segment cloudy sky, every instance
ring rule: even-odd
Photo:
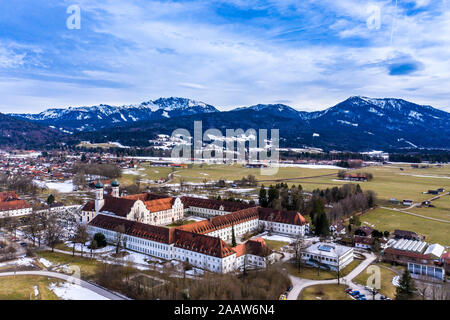
[[[450,0],[389,0],[385,1],[331,0],[199,0],[195,1],[97,0],[21,0],[0,2],[0,112],[39,112],[47,108],[104,104],[116,105],[133,104],[160,97],[178,96],[197,99],[224,109],[261,103],[284,103],[301,110],[319,110],[333,105],[353,95],[400,98],[450,111],[450,4]],[[79,30],[78,21],[74,5],[78,6],[80,14]]]

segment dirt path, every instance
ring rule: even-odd
[[[392,211],[399,212],[422,218],[435,221],[446,223],[450,223],[450,221],[436,218],[429,217],[414,213],[403,210],[392,208],[384,207],[380,207],[380,208]]]

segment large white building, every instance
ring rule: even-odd
[[[316,242],[318,243],[313,244],[307,248],[302,252],[302,259],[306,264],[316,266],[319,264],[322,266],[325,266],[334,271],[341,270],[354,260],[354,252],[353,248],[332,243]]]
[[[253,256],[258,256],[258,252],[254,251],[248,253],[252,256],[245,260],[237,260],[237,255],[236,251],[220,238],[186,231],[175,228],[169,228],[151,225],[99,213],[88,225],[88,230],[91,235],[98,233],[103,233],[109,243],[114,243],[117,238],[117,234],[119,226],[123,226],[124,231],[123,240],[123,244],[126,248],[163,259],[168,260],[177,260],[189,263],[194,266],[208,270],[212,272],[225,273],[233,271],[242,266],[242,262],[255,260]],[[261,250],[261,255],[271,255],[272,251]]]
[[[109,242],[114,242],[116,238],[117,227],[124,225],[126,238],[125,247],[140,252],[164,259],[186,261],[197,267],[216,272],[229,272],[247,266],[255,268],[262,268],[273,262],[274,256],[263,240],[250,240],[232,249],[225,241],[231,241],[234,232],[236,239],[247,233],[265,229],[293,236],[305,236],[306,221],[300,213],[293,211],[282,211],[258,207],[240,206],[228,207],[228,210],[238,210],[233,212],[214,216],[209,219],[200,221],[175,228],[158,227],[151,219],[137,218],[133,209],[136,204],[130,202],[128,207],[120,210],[111,208],[105,211],[110,206],[102,202],[101,208],[89,222],[88,228],[91,235],[99,232],[104,234]],[[209,211],[218,204],[216,200],[190,198],[189,203],[180,201],[181,212],[185,211],[182,204],[195,207],[194,213],[202,206]],[[131,201],[130,197],[139,201],[142,197],[151,198],[155,196],[151,194],[143,194],[128,197],[115,198],[121,202],[123,198],[127,201]],[[228,204],[224,201],[220,201],[219,208],[226,208]],[[176,206],[178,198],[172,202]],[[158,214],[164,211],[158,210]]]
[[[96,200],[88,202],[81,210],[81,222],[85,223],[89,223],[97,214],[102,213],[109,214],[144,223],[154,225],[167,225],[183,218],[184,214],[183,205],[180,198],[175,198],[148,193],[145,193],[120,197],[119,193],[119,184],[117,180],[114,180],[111,185],[113,190],[109,196],[104,194],[103,184],[99,181],[95,187]]]

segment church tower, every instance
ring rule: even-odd
[[[104,192],[103,186],[104,187],[100,180],[99,179],[97,183],[95,186],[96,199],[95,202],[95,210],[97,214],[103,206],[104,204],[104,200],[103,196]]]
[[[119,198],[120,197],[120,193],[119,188],[120,185],[117,179],[113,179],[115,180],[111,183],[112,189],[112,193],[111,193],[113,197]]]

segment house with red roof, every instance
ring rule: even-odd
[[[27,215],[32,213],[32,207],[29,203],[24,200],[19,199],[15,191],[8,191],[4,192],[0,192],[0,218],[11,217],[22,216]]]

